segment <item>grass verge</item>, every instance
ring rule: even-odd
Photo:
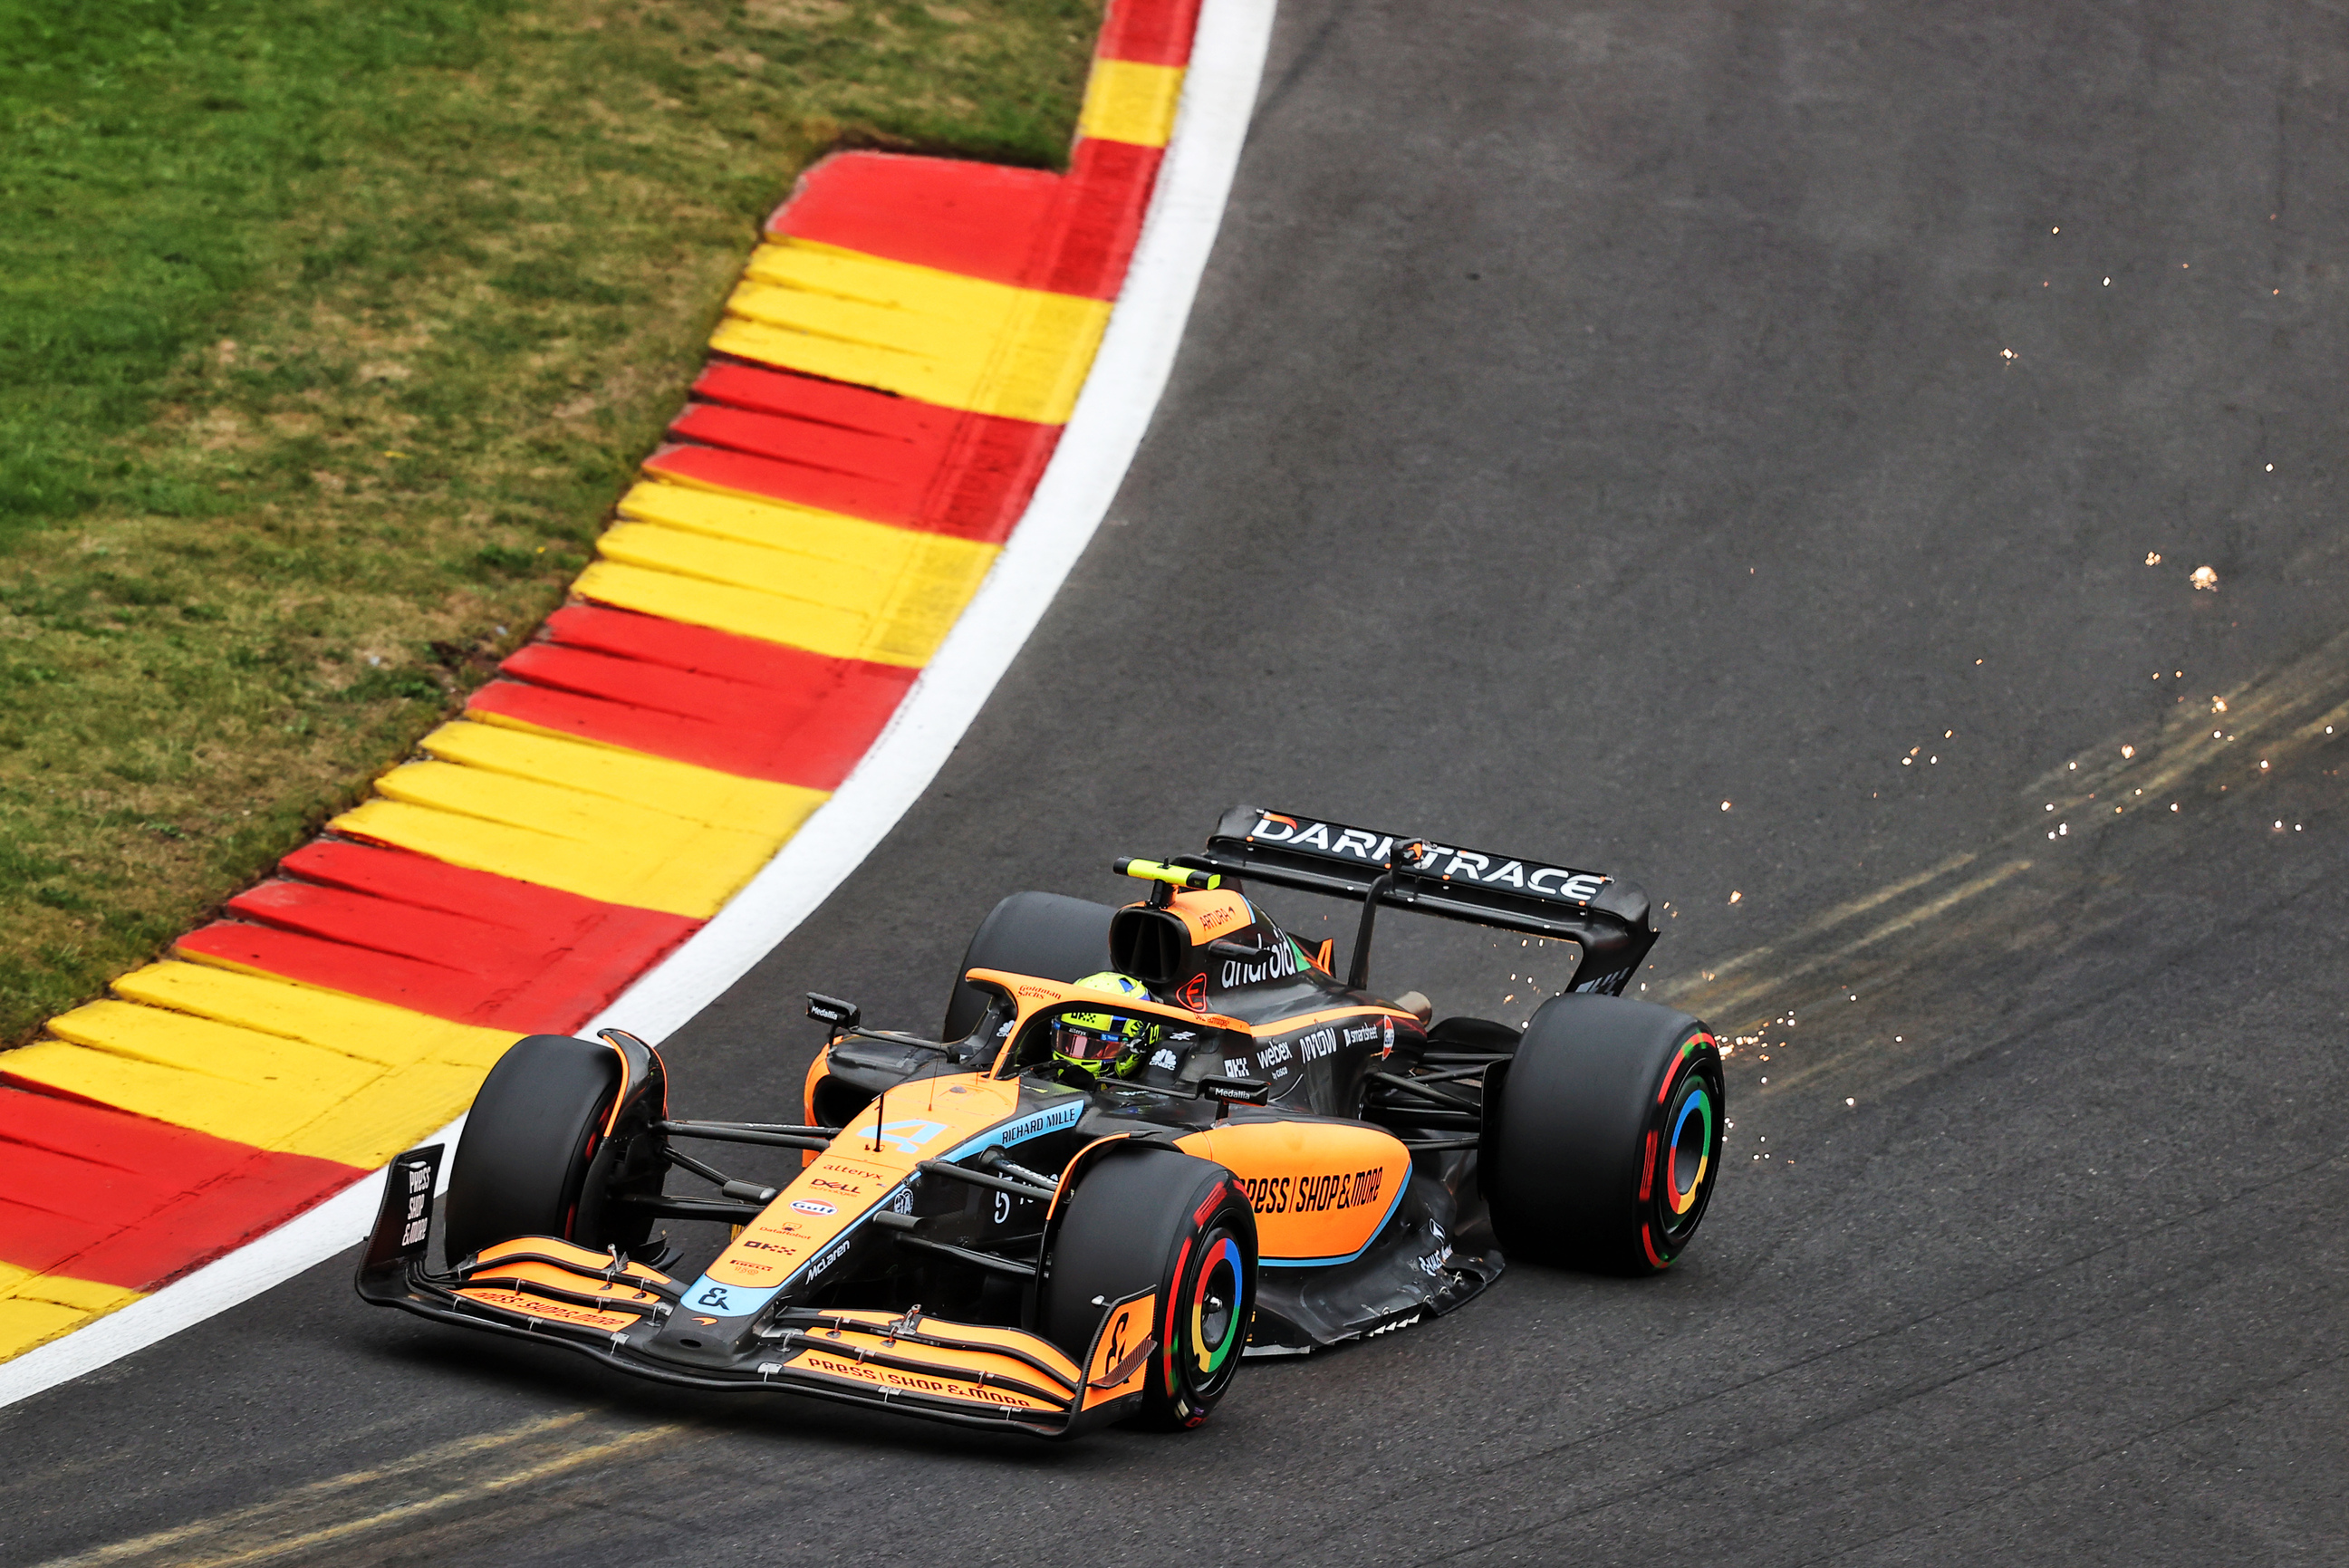
[[[0,0],[0,1044],[13,1043],[160,949],[364,790],[559,602],[612,503],[678,404],[759,222],[810,159],[842,143],[905,147],[1040,165],[1065,158],[1099,16],[1100,0],[670,0],[512,4],[492,0],[119,0],[105,7]]]

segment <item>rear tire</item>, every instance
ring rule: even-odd
[[[1039,1330],[1082,1366],[1105,1308],[1147,1290],[1157,1293],[1151,1333],[1159,1346],[1148,1362],[1140,1420],[1177,1430],[1200,1425],[1226,1391],[1241,1360],[1254,1304],[1257,1247],[1254,1213],[1238,1184],[1222,1166],[1166,1148],[1110,1150],[1083,1171],[1057,1225],[1039,1293]]]
[[[1725,1102],[1719,1049],[1702,1024],[1661,1006],[1591,994],[1555,997],[1536,1013],[1494,1097],[1488,1085],[1483,1185],[1500,1243],[1513,1256],[1602,1272],[1647,1274],[1669,1267],[1694,1239],[1719,1175]]]
[[[952,1043],[967,1037],[986,1013],[989,995],[961,978],[974,968],[996,969],[1067,984],[1109,968],[1108,934],[1112,907],[1050,892],[1024,892],[1003,898],[980,924],[968,945],[947,1006],[940,1038]]]
[[[624,1075],[620,1057],[606,1046],[562,1036],[538,1035],[519,1039],[492,1067],[470,1111],[451,1165],[444,1226],[446,1254],[451,1264],[497,1243],[526,1235],[554,1236],[598,1249],[643,1240],[609,1233],[601,1181],[613,1151],[602,1136]]]

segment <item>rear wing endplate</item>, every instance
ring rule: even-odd
[[[1568,990],[1619,995],[1656,940],[1646,893],[1638,884],[1608,875],[1242,805],[1226,811],[1210,836],[1206,854],[1176,862],[1305,892],[1367,902],[1377,885],[1377,904],[1578,944],[1583,952]]]

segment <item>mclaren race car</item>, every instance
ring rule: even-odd
[[[1723,1078],[1715,1042],[1696,1019],[1619,995],[1656,939],[1644,892],[1614,877],[1244,807],[1226,814],[1200,856],[1116,862],[1147,894],[1119,909],[1040,892],[1003,899],[972,938],[936,1040],[864,1027],[854,1004],[812,995],[828,1041],[808,1072],[802,1123],[673,1119],[659,1052],[626,1033],[523,1037],[492,1069],[469,1115],[436,1212],[441,1148],[415,1149],[395,1161],[356,1282],[363,1298],[448,1323],[564,1344],[630,1373],[699,1389],[785,1389],[964,1424],[1061,1437],[1122,1417],[1182,1429],[1206,1418],[1247,1356],[1301,1354],[1401,1328],[1462,1305],[1516,1259],[1628,1274],[1665,1269],[1698,1231],[1720,1166]],[[1392,907],[1578,944],[1574,979],[1520,1030],[1489,1019],[1433,1016],[1415,993],[1387,998],[1368,984],[1374,921]],[[1328,942],[1307,947],[1248,897],[1257,883],[1361,902],[1361,924],[1342,977]],[[703,1157],[726,1143],[798,1151],[802,1168],[781,1189],[730,1176]],[[721,1221],[732,1238],[698,1270],[680,1269],[662,1219]]]

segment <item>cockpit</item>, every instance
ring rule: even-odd
[[[1037,1010],[1018,1028],[1007,1065],[1009,1072],[1052,1076],[1073,1063],[1105,1088],[1123,1083],[1167,1088],[1194,1085],[1205,1078],[1226,1075],[1235,1061],[1244,1062],[1255,1047],[1251,1037],[1225,1027],[1104,1005],[1101,1000],[1078,999]]]

